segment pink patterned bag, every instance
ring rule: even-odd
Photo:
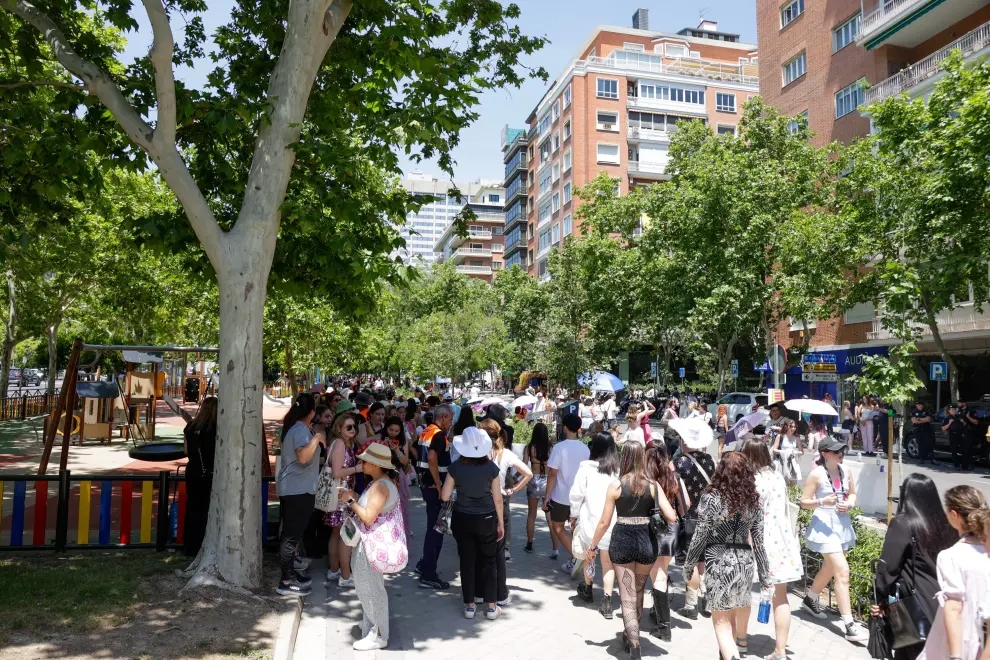
[[[385,574],[398,573],[406,567],[408,560],[408,553],[405,530],[402,518],[401,507],[395,496],[396,504],[389,512],[380,514],[370,527],[358,522],[362,532],[361,540],[365,554],[373,570]],[[388,481],[391,500],[395,486]]]

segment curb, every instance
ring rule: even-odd
[[[302,597],[295,597],[292,606],[280,616],[280,622],[274,650],[274,660],[292,660],[303,607]]]

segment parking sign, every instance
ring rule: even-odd
[[[651,377],[656,377],[657,375],[657,363],[655,362],[651,362]]]
[[[679,368],[679,377],[683,379],[684,378],[686,373],[686,369],[684,367],[680,367],[682,368]]]
[[[946,362],[931,362],[929,372],[929,377],[931,381],[947,381],[947,375],[948,371]]]
[[[731,365],[731,374],[733,378],[734,378],[738,377],[739,373],[739,368],[738,363],[737,361],[733,361]]]

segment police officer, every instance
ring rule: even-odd
[[[973,469],[973,463],[976,461],[977,449],[979,438],[978,430],[979,426],[979,421],[974,410],[968,408],[967,402],[963,401],[958,403],[958,414],[964,425],[962,450],[963,454],[962,469],[967,471]]]
[[[919,458],[922,465],[927,461],[934,465],[934,434],[930,423],[932,422],[931,414],[926,410],[924,401],[917,400],[911,415],[915,438],[918,444],[919,450]]]
[[[948,407],[946,423],[942,427],[943,430],[948,432],[953,463],[957,469],[964,468],[968,452],[965,447],[966,433],[965,423],[958,411],[958,406],[953,404]]]

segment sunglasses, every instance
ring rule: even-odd
[[[348,424],[349,425],[345,425],[341,428],[344,430],[351,431],[355,430],[356,427],[354,425]]]

